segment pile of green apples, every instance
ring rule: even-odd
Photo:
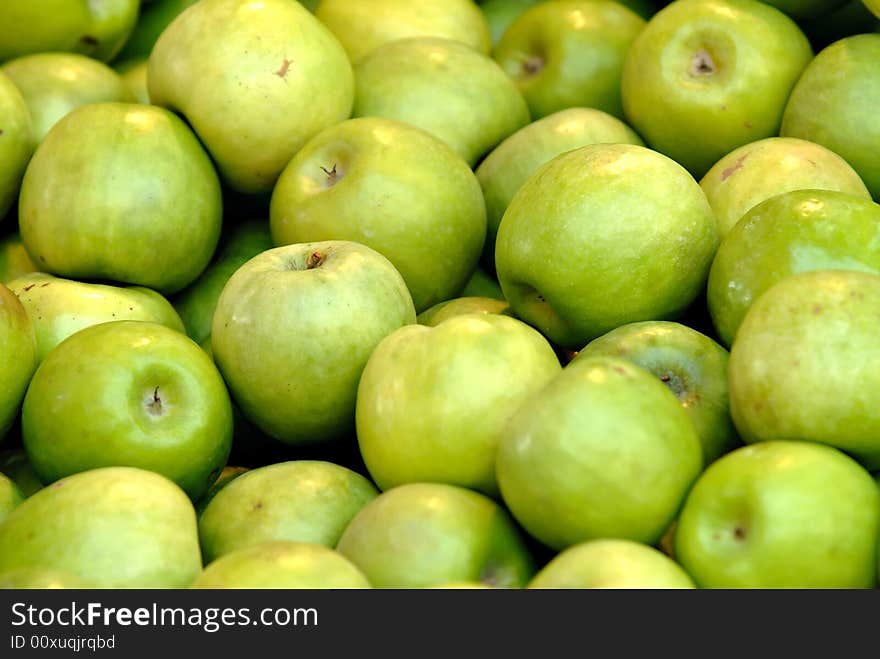
[[[876,588],[880,540],[880,150],[880,3],[873,0],[254,0],[35,0],[0,4],[0,508],[0,588]]]

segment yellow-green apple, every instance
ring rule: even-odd
[[[197,1],[195,0],[157,0],[153,2],[145,2],[143,0],[136,24],[119,52],[114,59],[116,62],[134,59],[148,58],[157,39],[167,26],[184,10]]]
[[[674,538],[677,560],[702,588],[872,588],[876,585],[878,533],[880,529],[880,491],[867,471],[845,454],[828,446],[798,441],[773,441],[737,449],[711,465],[696,482],[684,505]]]
[[[233,226],[226,236],[221,235],[221,243],[211,263],[193,283],[173,297],[172,302],[184,324],[187,334],[195,341],[201,344],[209,337],[215,308],[223,287],[235,271],[254,256],[273,247],[269,225],[266,220],[249,220]]]
[[[869,469],[880,469],[880,409],[875,402],[880,386],[880,372],[870,366],[880,357],[880,337],[876,330],[876,311],[880,306],[880,275],[852,270],[818,270],[786,276],[771,286],[754,300],[742,321],[731,348],[729,366],[730,403],[733,420],[742,438],[748,443],[780,439],[805,440],[827,444],[853,455]]]
[[[696,586],[692,579],[677,563],[654,547],[629,540],[604,538],[573,545],[553,557],[533,578],[527,586],[531,589],[692,589]]]
[[[880,2],[877,0],[863,0],[864,4],[875,16],[880,17]]]
[[[18,568],[3,572],[0,576],[0,589],[25,589],[36,590],[59,589],[82,589],[93,587],[82,580],[68,573],[46,568]]]
[[[486,496],[468,489],[439,483],[410,483],[385,491],[357,513],[345,530],[336,549],[356,565],[375,588],[419,588],[460,581],[479,582],[494,586],[515,588],[524,586],[534,574],[535,564],[524,536],[504,507]]]
[[[404,278],[418,312],[438,302],[454,297],[464,286],[479,260],[486,233],[486,210],[479,182],[467,162],[443,141],[418,128],[399,121],[377,117],[349,119],[319,133],[296,154],[281,174],[271,196],[270,223],[272,238],[276,245],[333,240],[349,240],[367,245],[387,257]]]
[[[21,92],[30,112],[34,139],[38,144],[56,122],[75,108],[91,103],[110,102],[128,102],[134,100],[129,90],[117,72],[104,63],[83,55],[57,52],[53,53],[40,53],[18,57],[5,63],[0,69],[12,80]]]
[[[692,420],[702,447],[704,464],[708,464],[741,444],[730,416],[728,388],[728,351],[708,336],[680,323],[669,321],[644,321],[621,326],[592,341],[579,351],[575,360],[598,356],[611,356],[626,359],[651,372],[669,387]]]
[[[479,3],[479,8],[483,15],[489,28],[492,47],[496,46],[504,33],[514,20],[527,10],[543,0],[486,0]]]
[[[0,62],[22,55],[41,52],[73,52],[83,54],[104,61],[109,61],[118,53],[131,33],[137,21],[141,2],[137,0],[41,0],[4,2],[0,6],[0,24],[8,26],[0,47]]]
[[[18,414],[25,393],[37,365],[35,332],[25,309],[16,295],[6,285],[0,284],[0,362],[3,366],[0,376],[0,440],[4,437]]]
[[[222,205],[219,179],[207,154],[186,124],[174,114],[160,107],[123,103],[96,103],[78,107],[56,123],[38,147],[25,172],[19,203],[19,228],[24,245],[41,270],[72,279],[104,279],[149,287],[165,294],[176,292],[192,282],[209,263],[220,236]]]
[[[531,117],[537,119],[570,107],[588,107],[607,112],[622,119],[621,80],[624,58],[632,43],[645,26],[647,21],[621,3],[608,0],[569,0],[541,3],[521,14],[508,28],[494,50],[493,57],[516,82],[529,106]]]
[[[7,284],[13,280],[26,274],[35,272],[39,269],[30,257],[21,240],[20,234],[16,231],[0,239],[0,283]]]
[[[457,41],[436,37],[414,37],[388,43],[375,49],[356,63],[354,116],[378,116],[402,121],[421,128],[444,141],[472,166],[507,136],[529,123],[530,117],[527,104],[513,81],[493,59]]]
[[[503,293],[495,275],[489,272],[484,268],[479,263],[464,287],[459,293],[459,297],[486,297],[498,300],[505,301]]]
[[[320,443],[345,436],[354,429],[357,384],[369,356],[381,339],[403,325],[415,323],[416,313],[404,279],[387,258],[363,244],[347,241],[325,241],[313,243],[297,243],[267,250],[249,260],[232,275],[221,292],[213,318],[211,338],[213,355],[235,400],[247,419],[276,440],[290,444]]]
[[[238,466],[227,464],[222,470],[220,474],[210,487],[198,500],[194,502],[197,515],[200,517],[211,500],[225,487],[234,479],[250,470],[248,467]],[[236,419],[234,410],[233,418],[235,423]]]
[[[794,21],[776,8],[757,0],[675,0],[655,14],[627,52],[621,83],[623,106],[627,120],[649,145],[685,166],[695,177],[700,178],[723,156],[741,145],[777,134],[788,97],[800,74],[812,58],[813,52],[807,39]]]
[[[10,478],[3,474],[0,474],[0,525],[11,511],[23,502],[25,498],[23,494],[15,483]]]
[[[344,47],[352,62],[356,62],[374,49],[388,42],[415,37],[438,37],[456,40],[484,54],[488,54],[491,47],[491,35],[487,21],[473,0],[369,0],[321,0],[315,10],[315,16],[330,29]]]
[[[213,497],[205,508],[199,520],[200,539],[204,558],[209,561],[238,550],[267,541],[279,540],[314,543],[333,548],[355,514],[377,496],[378,492],[373,484],[359,473],[334,463],[320,460],[295,460],[258,467],[238,476]]]
[[[520,406],[502,432],[496,460],[496,474],[502,497],[512,514],[532,537],[556,551],[585,541],[605,537],[627,539],[652,545],[658,542],[673,519],[703,465],[701,444],[691,419],[668,387],[650,372],[622,358],[599,356],[571,361],[554,380]]]
[[[0,574],[17,569],[43,569],[66,573],[95,587],[106,588],[185,588],[200,574],[202,563],[198,541],[196,515],[190,500],[181,489],[165,477],[150,471],[127,467],[106,467],[73,475],[37,492],[12,511],[0,528]]]
[[[621,325],[642,320],[669,319],[681,314],[702,290],[719,240],[715,218],[701,188],[682,166],[662,154],[642,146],[625,144],[590,144],[559,155],[533,173],[514,196],[499,226],[494,259],[500,285],[516,316],[540,329],[548,338],[564,348],[579,349],[589,341]]]
[[[823,49],[809,64],[793,89],[785,109],[780,135],[800,138],[821,144],[843,157],[858,173],[876,200],[880,199],[880,163],[875,156],[880,146],[880,125],[876,120],[876,109],[880,103],[880,69],[876,66],[880,55],[880,33],[854,35],[840,40]]]
[[[177,483],[196,501],[219,476],[230,452],[232,435],[232,412],[225,384],[209,356],[183,333],[149,321],[114,321],[86,327],[67,338],[46,355],[32,378],[22,406],[22,432],[24,446],[34,468],[45,484],[69,475],[99,467],[126,466],[152,470]]]
[[[441,302],[420,313],[417,317],[417,322],[422,325],[435,326],[450,318],[466,314],[497,314],[512,315],[509,304],[505,301],[494,298],[474,296],[465,296]]]
[[[723,240],[713,261],[708,281],[707,298],[708,308],[718,335],[724,344],[730,346],[745,315],[752,303],[773,284],[792,274],[823,269],[852,269],[880,274],[880,206],[872,201],[840,192],[821,190],[795,190],[770,197],[750,210]]]
[[[739,147],[716,162],[700,181],[718,222],[719,233],[722,239],[731,231],[742,216],[759,203],[772,196],[794,190],[811,189],[840,191],[870,200],[871,196],[861,178],[844,159],[823,146],[796,138],[770,137]]]
[[[538,331],[517,319],[498,314],[464,314],[447,319],[433,327],[414,325],[400,328],[383,339],[370,356],[359,383],[356,413],[357,439],[365,464],[374,482],[383,490],[414,482],[438,482],[461,486],[498,497],[494,459],[503,427],[524,402],[559,374],[561,366],[552,347]]]
[[[487,233],[483,253],[483,261],[490,270],[494,270],[496,235],[502,218],[514,195],[528,178],[540,167],[558,155],[586,145],[600,143],[620,143],[644,146],[643,142],[635,132],[620,120],[602,111],[591,108],[569,108],[532,122],[505,139],[484,158],[475,171],[482,188],[486,204],[487,218]]]
[[[372,588],[368,580],[354,564],[332,548],[313,543],[286,541],[269,541],[237,550],[210,562],[190,586],[196,589],[353,589]]]
[[[149,105],[150,103],[147,81],[148,60],[146,59],[132,59],[119,62],[114,64],[114,69],[117,71],[133,100],[142,104]]]
[[[0,183],[0,222],[18,198],[21,180],[34,149],[35,144],[31,117],[26,102],[18,88],[7,75],[0,70]]]
[[[39,272],[24,275],[12,281],[8,285],[25,307],[36,335],[37,355],[38,362],[42,361],[49,351],[75,332],[96,324],[118,320],[141,320],[155,322],[184,333],[184,325],[171,303],[160,294],[150,289],[137,286],[116,286],[70,280]]]
[[[228,186],[245,193],[269,192],[282,169],[307,140],[325,128],[348,118],[352,108],[354,85],[351,63],[336,37],[303,6],[291,0],[201,0],[180,13],[160,35],[149,57],[148,86],[151,102],[182,113],[209,151]]]

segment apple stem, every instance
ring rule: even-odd
[[[306,269],[312,269],[316,268],[322,264],[324,260],[325,256],[317,252],[313,252],[309,257],[306,264]]]

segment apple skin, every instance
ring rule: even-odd
[[[15,483],[10,478],[3,474],[0,474],[0,525],[9,514],[13,510],[26,499]]]
[[[302,444],[322,442],[345,436],[353,429],[358,380],[370,354],[382,338],[403,325],[415,323],[416,313],[404,280],[387,258],[365,245],[345,240],[287,245],[265,251],[244,264],[228,280],[217,303],[212,326],[212,353],[236,402],[246,417],[265,433],[286,444]]]
[[[107,65],[87,56],[70,53],[38,53],[17,58],[4,63],[0,68],[18,87],[28,106],[32,121],[34,139],[39,143],[56,122],[75,108],[89,103],[110,102],[129,102],[134,100],[128,88],[117,73]]]
[[[792,91],[785,110],[780,131],[780,135],[813,141],[830,149],[845,159],[861,177],[875,200],[880,199],[880,166],[875,155],[880,147],[880,126],[876,121],[876,109],[880,103],[880,72],[875,65],[880,57],[880,33],[856,35],[842,39],[826,47],[810,62]]]
[[[795,138],[771,137],[739,147],[719,160],[699,182],[715,214],[722,239],[728,235],[743,215],[767,198],[793,190],[812,189],[840,191],[870,200],[871,195],[861,178],[844,159],[821,145]]]
[[[446,142],[472,167],[487,153],[505,138],[530,122],[528,106],[513,81],[493,59],[453,40],[434,37],[416,37],[387,43],[377,48],[356,63],[354,117],[378,116],[405,122],[420,128]]]
[[[876,16],[880,19],[880,3],[876,0],[863,0],[865,6]]]
[[[529,589],[694,589],[695,585],[689,575],[674,561],[653,547],[632,541],[608,538],[589,541],[568,548],[558,554],[541,569],[528,584]]]
[[[16,295],[6,285],[0,284],[0,363],[4,364],[0,377],[0,440],[6,435],[17,416],[27,388],[37,365],[35,332],[25,309]]]
[[[529,177],[542,165],[565,152],[590,144],[601,143],[623,143],[645,146],[640,137],[622,121],[600,110],[589,108],[569,108],[537,120],[522,128],[504,140],[483,159],[475,171],[482,188],[486,204],[487,218],[487,235],[483,252],[483,261],[490,270],[494,271],[496,236],[502,218],[514,195]]]
[[[210,487],[195,503],[196,514],[200,518],[206,507],[215,496],[234,479],[250,470],[248,467],[236,466],[226,464],[220,474]],[[235,410],[233,417],[235,423]]]
[[[24,275],[35,272],[39,269],[30,257],[22,242],[18,231],[0,239],[0,283],[7,284],[13,280]]]
[[[377,117],[351,119],[325,130],[308,142],[284,169],[271,195],[270,226],[275,245],[346,239],[364,244],[383,254],[403,276],[418,312],[455,295],[464,285],[479,260],[486,233],[486,210],[479,182],[467,162],[440,139],[403,122]]]
[[[697,481],[684,504],[675,535],[676,558],[701,588],[874,588],[876,581],[877,538],[880,527],[880,491],[866,470],[842,452],[826,446],[799,441],[772,441],[735,450],[711,465]]]
[[[278,540],[314,543],[334,548],[354,515],[378,495],[378,491],[370,481],[360,474],[337,464],[319,460],[295,460],[258,467],[238,476],[218,493],[205,508],[199,520],[200,540],[205,561],[211,561],[221,556],[264,542]]]
[[[422,588],[446,583],[466,581],[507,588],[517,588],[525,585],[534,573],[535,565],[524,537],[505,509],[490,498],[468,489],[437,483],[413,483],[396,487],[383,493],[358,512],[345,530],[336,549],[360,569],[375,588]]]
[[[25,589],[36,590],[59,589],[83,589],[91,587],[80,579],[64,572],[43,568],[21,568],[2,572],[0,576],[0,589]]]
[[[495,460],[500,434],[506,422],[529,397],[540,390],[560,372],[561,366],[552,347],[539,332],[517,319],[497,314],[464,314],[446,320],[433,327],[414,325],[401,328],[384,338],[369,357],[359,384],[356,411],[357,437],[360,450],[373,481],[383,490],[411,482],[437,482],[466,487],[494,497],[499,496],[495,475]]]
[[[479,297],[490,298],[506,302],[503,293],[495,275],[490,273],[484,268],[478,264],[474,271],[462,290],[458,294],[459,297]]]
[[[523,13],[530,8],[542,2],[542,0],[486,0],[479,3],[479,8],[488,24],[493,48],[497,45],[507,28]]]
[[[19,229],[24,245],[41,270],[72,279],[105,279],[152,288],[166,295],[177,291],[192,282],[209,263],[220,237],[222,209],[220,184],[210,159],[182,119],[162,108],[125,103],[96,103],[78,107],[56,123],[38,147],[25,172],[19,202]]]
[[[208,564],[193,583],[191,589],[359,589],[372,588],[362,572],[347,559],[331,548],[311,543],[284,541],[273,541],[247,547],[225,555]]]
[[[17,87],[9,77],[0,70],[0,121],[3,131],[0,141],[0,222],[4,218],[18,197],[21,180],[35,147],[32,122],[26,101]]]
[[[776,8],[757,0],[675,0],[656,13],[628,50],[621,81],[622,99],[626,118],[648,145],[680,163],[699,179],[723,156],[741,145],[778,134],[787,99],[801,72],[813,56],[810,44],[795,22]]]
[[[134,102],[150,106],[150,102],[147,81],[148,59],[131,59],[114,63],[114,68],[118,73],[127,89]]]
[[[63,279],[44,273],[31,273],[11,281],[8,286],[19,298],[27,312],[35,332],[37,345],[37,359],[40,363],[51,350],[69,336],[82,329],[99,323],[120,320],[140,320],[156,322],[181,333],[185,331],[183,323],[171,303],[158,293],[148,288],[134,286],[122,287]]]
[[[321,0],[315,10],[315,16],[333,32],[345,49],[351,61],[356,62],[374,49],[388,42],[413,37],[440,37],[458,41],[484,54],[488,54],[491,47],[491,35],[487,21],[473,0],[389,0]]]
[[[680,323],[668,321],[644,321],[621,326],[592,341],[580,350],[575,360],[598,356],[611,356],[626,359],[651,372],[665,383],[674,394],[693,422],[702,447],[704,464],[708,464],[740,444],[729,410],[728,379],[728,351],[708,336]]]
[[[22,406],[22,441],[35,471],[45,483],[94,468],[112,466],[130,466],[155,471],[175,482],[196,501],[218,477],[230,453],[232,434],[232,413],[229,397],[220,374],[204,351],[182,333],[148,321],[117,321],[98,324],[76,332],[51,351],[40,364],[31,381]]]
[[[83,54],[105,62],[111,60],[120,50],[131,33],[137,21],[140,7],[140,0],[104,0],[97,2],[86,0],[41,0],[37,2],[4,2],[0,8],[0,24],[15,27],[6,31],[0,47],[0,62],[23,55],[42,52],[71,52]]]
[[[516,316],[536,327],[555,344],[575,350],[619,325],[643,320],[672,318],[683,312],[702,290],[719,240],[714,216],[701,188],[682,167],[664,155],[641,146],[622,144],[593,144],[564,153],[539,168],[516,193],[502,219],[497,235],[495,260],[499,283]]]
[[[354,87],[352,67],[338,39],[303,6],[289,0],[203,0],[182,11],[163,31],[150,54],[147,79],[151,102],[177,111],[184,115],[211,155],[227,185],[242,193],[269,193],[284,166],[311,136],[349,117],[352,107]]]
[[[588,107],[603,111],[622,119],[621,78],[625,56],[634,40],[646,25],[646,21],[621,3],[602,0],[543,2],[521,14],[508,28],[493,51],[493,57],[516,82],[528,104],[532,119],[538,119],[570,107]]]
[[[672,392],[649,371],[617,357],[592,357],[571,361],[553,381],[519,407],[502,432],[496,460],[496,473],[502,496],[511,513],[532,537],[556,551],[591,539],[610,537],[656,544],[677,513],[688,490],[703,468],[702,449],[692,421]]]
[[[880,387],[880,373],[870,366],[880,357],[880,341],[876,329],[876,309],[880,307],[880,275],[850,270],[821,270],[790,275],[777,282],[755,300],[744,317],[731,349],[729,365],[730,402],[732,418],[743,440],[750,443],[780,439],[803,440],[828,444],[854,456],[870,470],[880,468],[880,409],[875,403]]]
[[[796,190],[771,197],[750,210],[724,239],[714,258],[708,282],[707,296],[708,308],[718,335],[724,344],[730,346],[751,304],[768,288],[783,278],[796,273],[827,269],[858,270],[880,274],[880,206],[870,200],[839,192],[820,190]]]
[[[19,569],[44,569],[68,574],[96,588],[186,588],[199,575],[202,565],[197,533],[196,516],[191,502],[183,491],[171,481],[154,472],[128,467],[108,467],[80,473],[64,479],[34,494],[15,509],[0,526],[0,574]]]
[[[419,324],[433,327],[453,317],[468,314],[498,314],[512,316],[512,310],[506,301],[493,298],[474,296],[466,296],[438,303],[418,315],[416,320]]]

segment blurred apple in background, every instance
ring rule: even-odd
[[[622,78],[622,97],[626,118],[648,145],[674,159],[700,179],[719,158],[741,145],[777,134],[789,93],[813,55],[809,42],[795,22],[777,9],[757,0],[674,0],[654,15],[628,50]]]
[[[752,303],[773,284],[792,274],[823,269],[839,269],[856,270],[880,274],[880,206],[870,200],[839,192],[820,190],[797,190],[773,196],[751,209],[723,240],[713,262],[708,282],[707,301],[714,325],[721,340],[729,346],[733,343],[742,320]]]
[[[655,151],[637,145],[619,144],[595,144],[568,151],[542,166],[519,189],[505,212],[498,230],[495,259],[499,282],[517,317],[540,329],[550,340],[566,348],[579,349],[590,340],[627,322],[671,318],[683,312],[702,290],[718,241],[716,222],[702,189],[680,165]]]
[[[489,27],[492,47],[495,47],[508,27],[518,17],[528,9],[540,3],[543,0],[484,0],[479,3],[479,7]]]
[[[875,16],[880,17],[880,3],[876,0],[863,0],[864,4]]]
[[[23,502],[25,498],[23,494],[15,483],[5,475],[0,474],[0,525],[11,511]]]
[[[21,240],[20,235],[17,231],[0,239],[0,283],[7,284],[13,280],[26,274],[38,271],[38,267],[30,257]]]
[[[0,68],[0,126],[2,130],[0,142],[0,222],[17,200],[23,174],[35,147],[35,141],[33,135],[33,125],[26,101],[13,81]]]
[[[497,300],[506,301],[500,286],[494,274],[489,272],[479,263],[464,287],[459,293],[459,297],[477,297],[492,298]]]
[[[530,116],[527,104],[513,81],[493,59],[457,41],[434,37],[415,37],[386,43],[359,60],[355,66],[356,93],[353,114],[360,117],[379,116],[412,124],[446,142],[471,166],[505,138],[530,122]]]
[[[0,283],[0,363],[4,364],[0,377],[0,441],[5,436],[18,413],[27,388],[37,364],[35,332],[26,311],[16,295],[4,285]]]
[[[354,88],[351,65],[338,39],[303,6],[290,0],[201,0],[179,14],[161,34],[150,55],[147,80],[151,102],[182,113],[213,158],[225,182],[235,190],[247,193],[269,193],[284,166],[306,141],[321,130],[347,118],[351,112]]]
[[[126,40],[124,45],[114,59],[117,62],[148,58],[156,41],[164,29],[184,10],[194,4],[198,0],[155,0],[151,2],[142,1],[136,24]]]
[[[403,122],[377,117],[350,119],[324,131],[308,142],[284,169],[271,195],[270,226],[275,245],[331,240],[351,240],[369,246],[388,258],[405,280],[417,312],[455,296],[467,282],[479,259],[486,233],[486,211],[480,185],[467,163],[442,140]]]
[[[135,59],[122,62],[114,63],[113,68],[119,75],[127,89],[133,100],[138,103],[149,105],[150,101],[147,82],[148,59]]]
[[[0,472],[11,479],[23,495],[27,498],[44,487],[35,472],[24,449],[19,447],[0,452]]]
[[[880,68],[876,65],[880,57],[880,34],[860,34],[837,41],[820,52],[805,70],[792,91],[786,107],[780,132],[783,136],[800,138],[821,144],[843,157],[859,174],[875,199],[880,201],[880,163],[876,157],[880,144],[880,124],[876,120],[876,108],[880,106]]]
[[[838,8],[846,2],[846,0],[763,0],[775,7],[799,22],[824,16]]]
[[[880,529],[880,491],[868,473],[852,459],[830,447],[795,441],[772,441],[735,450],[711,465],[695,483],[684,505],[675,534],[676,557],[701,588],[872,588],[876,585],[878,536]]]

